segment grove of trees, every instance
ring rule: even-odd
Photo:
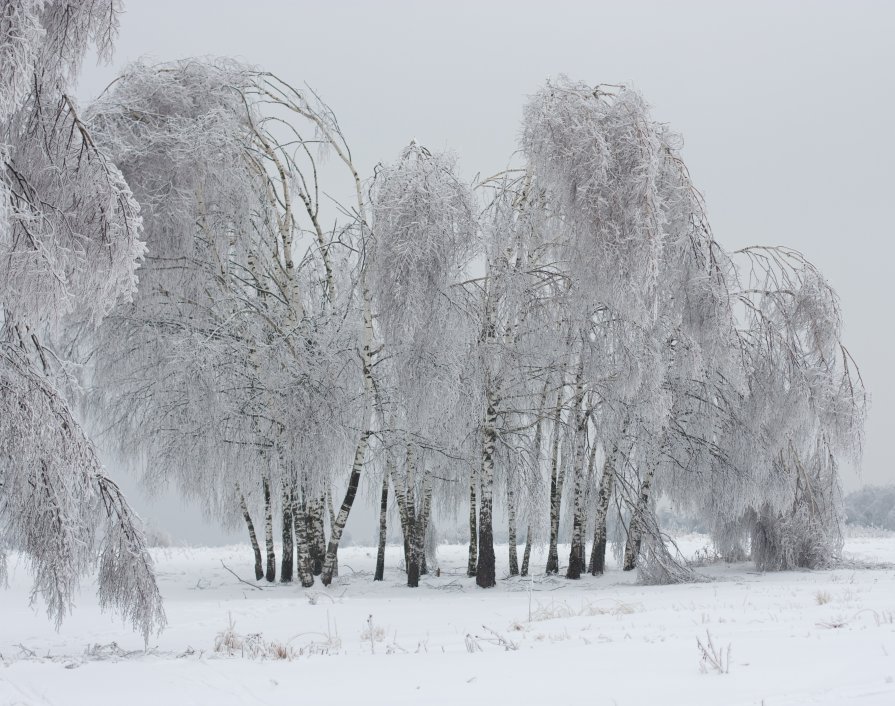
[[[102,595],[148,632],[164,622],[141,532],[115,485],[106,478],[85,429],[101,429],[120,460],[140,466],[150,485],[172,484],[210,517],[228,526],[246,525],[258,579],[330,584],[338,570],[338,549],[347,518],[366,492],[380,510],[377,579],[382,579],[390,505],[398,509],[408,587],[433,567],[437,520],[468,517],[469,573],[483,589],[496,584],[494,531],[509,538],[509,574],[563,571],[569,579],[603,572],[608,546],[647,583],[695,579],[658,523],[657,502],[667,502],[709,526],[720,553],[732,560],[752,556],[759,569],[830,566],[842,547],[839,463],[859,461],[867,397],[856,366],[841,340],[841,313],[835,292],[803,254],[782,246],[756,246],[729,253],[715,238],[680,152],[681,138],[653,118],[643,98],[632,89],[558,79],[546,82],[524,105],[518,152],[505,172],[466,182],[452,154],[434,153],[413,141],[393,160],[361,175],[333,110],[314,93],[254,67],[225,59],[133,64],[80,114],[67,91],[89,43],[109,51],[118,4],[15,1],[0,15],[0,157],[3,161],[0,218],[0,546],[22,551],[34,560],[37,590],[58,617],[100,542]],[[531,565],[532,545],[548,547],[546,566]],[[570,553],[559,556],[560,534],[568,530]],[[352,193],[337,205],[326,193]]]
[[[895,531],[895,486],[867,486],[851,493],[845,497],[845,519],[848,524],[891,531]]]

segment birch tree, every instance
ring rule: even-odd
[[[563,481],[567,474],[571,481],[573,528],[568,577],[577,578],[585,568],[582,527],[587,471],[585,448],[592,414],[582,406],[596,382],[619,376],[604,365],[620,347],[637,355],[632,372],[651,371],[655,366],[650,356],[656,347],[628,345],[626,339],[610,339],[607,334],[635,335],[655,322],[659,262],[663,239],[659,177],[663,149],[641,96],[630,90],[589,86],[562,78],[539,91],[525,107],[522,145],[533,179],[545,191],[549,210],[557,225],[552,229],[560,235],[553,248],[566,276],[564,307],[568,345],[564,376],[570,388],[566,440],[554,476],[552,535],[555,539]],[[623,407],[640,388],[643,376],[627,375],[611,394]],[[624,326],[600,326],[606,311],[626,322]],[[547,570],[558,570],[556,559],[551,557]]]
[[[118,3],[7,2],[0,12],[0,325],[0,546],[22,552],[29,559],[35,576],[33,595],[42,597],[57,624],[70,609],[80,577],[97,564],[100,606],[118,610],[147,638],[166,623],[141,525],[114,482],[106,476],[96,450],[73,409],[70,396],[77,388],[57,334],[72,318],[98,324],[117,303],[129,300],[136,285],[136,271],[144,251],[138,205],[117,166],[96,144],[71,95],[83,58],[92,45],[107,59],[117,30]]]
[[[828,566],[837,559],[841,546],[841,494],[838,471],[842,458],[860,461],[867,397],[860,374],[841,337],[841,316],[838,297],[820,273],[798,252],[788,248],[755,248],[740,251],[747,261],[748,274],[739,293],[746,324],[742,333],[750,364],[748,371],[749,394],[745,402],[756,435],[748,440],[754,454],[751,480],[757,484],[751,498],[753,560],[763,569]]]
[[[373,236],[369,243],[366,277],[382,350],[377,380],[386,399],[388,429],[380,435],[385,446],[406,448],[391,465],[408,554],[407,559],[408,585],[416,587],[424,555],[423,542],[431,511],[432,474],[447,475],[468,434],[470,392],[459,385],[463,363],[471,348],[470,330],[455,284],[460,282],[476,245],[477,228],[472,190],[457,177],[453,157],[433,153],[413,142],[402,153],[397,163],[379,168],[372,189]]]
[[[479,330],[475,356],[470,362],[475,365],[485,412],[479,425],[481,440],[478,475],[481,492],[478,525],[476,574],[478,586],[489,587],[496,582],[493,542],[494,490],[500,480],[505,486],[510,573],[519,573],[516,539],[517,514],[520,508],[527,519],[526,544],[529,557],[532,534],[541,535],[532,522],[536,505],[546,499],[541,487],[541,451],[544,428],[552,411],[547,402],[557,396],[556,408],[561,408],[562,384],[558,392],[553,386],[562,376],[556,373],[561,348],[563,316],[560,303],[564,281],[543,241],[547,239],[543,195],[525,170],[510,170],[485,180],[479,187],[490,198],[481,216],[486,264],[485,276],[469,280],[466,285]],[[551,428],[558,433],[558,423]]]
[[[122,451],[141,450],[149,460],[148,468],[163,471],[159,483],[173,477],[186,493],[202,498],[207,512],[226,520],[240,517],[243,499],[263,499],[269,580],[274,579],[273,524],[275,494],[281,495],[286,537],[292,524],[305,524],[305,514],[296,515],[295,504],[306,512],[324,493],[333,465],[346,461],[351,430],[359,426],[355,410],[360,378],[354,353],[359,328],[349,268],[335,269],[339,248],[319,226],[315,159],[295,126],[290,129],[298,147],[286,149],[270,128],[284,125],[281,114],[262,112],[275,78],[234,62],[187,61],[163,66],[134,65],[91,110],[91,121],[123,165],[143,201],[150,255],[137,299],[132,306],[119,309],[95,339],[95,379],[103,383],[97,390]],[[303,585],[313,582],[312,565],[300,559],[297,572]],[[280,111],[300,121],[305,118],[284,101],[276,104]],[[297,252],[302,242],[308,252],[303,258]],[[311,555],[299,541],[298,553]],[[342,288],[336,279],[346,273]]]

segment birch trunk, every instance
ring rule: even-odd
[[[314,584],[314,575],[312,570],[308,532],[308,524],[306,503],[302,500],[301,504],[293,506],[293,520],[297,550],[297,572],[301,586],[307,588]]]
[[[617,446],[607,455],[604,465],[599,488],[595,518],[594,539],[588,570],[594,576],[604,573],[607,533],[607,522],[608,510],[615,479],[615,467],[618,451]]]
[[[290,583],[293,579],[293,558],[294,554],[293,535],[293,503],[291,491],[284,489],[283,496],[282,533],[282,553],[281,562],[280,581],[284,583]]]
[[[575,379],[572,419],[573,441],[571,468],[574,480],[573,497],[573,522],[570,546],[570,553],[566,576],[570,579],[578,579],[583,571],[584,557],[582,516],[584,511],[585,477],[583,465],[583,454],[586,443],[588,416],[583,410],[584,398],[583,373],[584,358],[582,354],[579,358],[578,370]]]
[[[418,550],[418,522],[416,517],[409,518],[407,527],[408,535],[405,539],[407,550],[407,562],[406,566],[407,582],[408,587],[415,588],[419,586],[420,568]]]
[[[245,498],[240,492],[240,507],[248,530],[249,536],[255,559],[254,566],[256,581],[264,577],[261,552],[256,533],[246,502]]]
[[[383,479],[380,502],[379,533],[379,537],[376,568],[373,581],[382,581],[384,578],[384,566],[387,535],[388,488],[389,476],[388,472],[383,474]]]
[[[476,576],[476,584],[483,588],[493,587],[496,583],[496,573],[493,534],[493,500],[494,450],[496,435],[496,402],[490,389],[486,393],[487,408],[483,428],[481,479],[481,492],[479,522],[478,561]]]
[[[416,501],[414,489],[415,479],[415,464],[412,449],[408,446],[407,459],[406,489],[404,499],[406,516],[407,532],[405,536],[405,544],[407,555],[407,587],[418,587],[420,574],[419,553],[419,519],[416,509]]]
[[[624,556],[623,571],[629,571],[635,568],[641,545],[644,529],[644,519],[648,510],[651,494],[651,490],[656,470],[660,461],[661,450],[651,464],[650,468],[640,486],[639,496],[630,520]]]
[[[410,547],[409,538],[412,531],[411,526],[411,522],[408,515],[408,509],[406,493],[404,487],[406,483],[406,475],[402,484],[398,481],[392,468],[392,478],[395,489],[395,494],[399,512],[399,518],[402,530],[405,574],[408,571],[410,562]]]
[[[532,545],[531,530],[531,526],[529,523],[527,530],[526,546],[523,555],[523,559],[520,573],[522,577],[528,576],[531,551]]]
[[[576,439],[573,460],[574,485],[573,494],[573,523],[571,536],[569,561],[565,578],[574,579],[580,578],[584,555],[582,517],[584,502],[584,474],[581,468],[581,454],[579,448],[584,442]]]
[[[476,490],[476,475],[474,471],[470,471],[469,499],[469,531],[470,535],[469,546],[467,570],[467,576],[472,577],[476,575],[477,567],[477,523]]]
[[[363,419],[364,428],[357,445],[347,490],[338,514],[333,521],[321,578],[322,583],[326,586],[331,584],[336,564],[336,557],[341,537],[355,499],[371,434],[372,408],[374,397],[374,389],[372,371],[372,353],[373,331],[372,314],[369,302],[369,296],[365,290],[362,295],[364,324],[363,331],[362,370],[365,394],[365,407]]]
[[[519,575],[519,570],[517,550],[515,490],[512,481],[508,478],[507,485],[507,505],[508,527],[509,561],[509,572],[510,576],[515,576]]]
[[[266,570],[265,577],[268,582],[274,582],[276,578],[276,561],[273,538],[273,518],[270,486],[268,481],[265,477],[262,482],[263,488],[265,523],[266,561]]]
[[[324,499],[326,504],[330,525],[330,533],[332,534],[334,525],[336,520],[336,515],[333,508],[329,483],[327,482],[326,494]],[[339,568],[338,553],[337,551],[334,557],[333,572],[333,576],[336,577],[339,575]]]
[[[261,130],[252,122],[252,128],[257,140],[257,145],[275,167],[278,179],[266,179],[268,194],[276,222],[285,272],[276,272],[280,281],[281,291],[285,293],[288,306],[287,323],[291,329],[304,317],[304,307],[302,302],[300,286],[293,255],[293,244],[296,228],[296,222],[292,204],[292,186],[287,167],[279,157],[274,147]]]
[[[318,576],[322,573],[323,563],[326,551],[326,540],[324,519],[325,509],[325,497],[318,497],[308,503],[307,522],[311,568],[313,575]]]
[[[428,570],[425,544],[426,534],[428,529],[431,513],[432,496],[431,479],[429,474],[425,472],[423,484],[423,498],[417,530],[417,544],[418,559],[420,575],[424,575],[428,574]]]
[[[546,405],[550,380],[548,378],[545,382],[540,398],[538,409],[538,416],[532,446],[532,464],[536,470],[540,471],[541,452]],[[526,542],[521,569],[521,576],[528,576],[532,544],[532,533],[531,520],[529,519],[526,532]]]
[[[559,447],[561,422],[562,389],[557,396],[554,418],[551,447],[551,478],[550,501],[550,530],[548,556],[546,568],[546,573],[555,574],[559,572],[558,553],[558,537],[563,479],[560,474],[559,463]]]
[[[567,577],[575,579],[579,578],[587,569],[585,539],[587,515],[586,508],[587,489],[592,481],[598,445],[595,441],[591,446],[588,461],[586,474],[579,472],[576,482],[575,501],[575,508],[572,549]],[[586,482],[579,485],[578,481],[586,478]],[[574,566],[574,575],[572,575]]]
[[[338,514],[333,524],[330,538],[324,562],[321,578],[322,583],[327,587],[331,584],[334,573],[337,552],[342,534],[356,496],[370,435],[370,431],[364,431],[357,445],[348,486],[346,493]]]

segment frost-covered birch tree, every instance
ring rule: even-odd
[[[661,398],[645,387],[656,368],[655,347],[643,333],[654,325],[657,313],[659,265],[664,236],[659,178],[663,147],[641,96],[627,89],[593,87],[561,78],[540,90],[525,107],[522,145],[533,179],[544,190],[555,233],[554,258],[562,263],[567,284],[564,296],[563,316],[567,347],[561,375],[567,390],[568,410],[564,424],[554,432],[563,436],[552,482],[551,555],[548,559],[548,571],[558,571],[555,546],[563,487],[567,482],[572,502],[572,539],[567,577],[576,578],[586,569],[584,545],[585,499],[591,454],[586,449],[597,443],[593,403],[599,403],[603,433],[610,437],[638,395],[659,404],[646,410],[661,415]],[[611,362],[628,364],[626,369],[612,369]],[[606,438],[605,448],[615,447],[615,441]],[[601,383],[603,388],[597,399],[592,394]]]
[[[484,276],[465,282],[479,330],[473,363],[478,372],[478,387],[486,408],[480,424],[482,443],[478,482],[481,498],[478,520],[477,557],[474,570],[479,586],[493,586],[496,580],[493,534],[495,490],[502,483],[506,490],[503,497],[506,508],[510,574],[527,573],[532,540],[542,535],[535,522],[539,506],[548,498],[543,485],[542,453],[548,427],[559,434],[557,416],[562,407],[563,387],[560,370],[564,361],[562,302],[567,280],[551,259],[543,195],[526,171],[510,170],[484,181],[479,188],[490,197],[481,217],[486,268]],[[517,545],[517,524],[520,514],[526,519],[526,550],[520,570]]]
[[[413,141],[394,164],[379,168],[372,189],[372,235],[367,250],[366,279],[382,351],[375,375],[384,404],[378,436],[394,486],[405,540],[408,586],[417,586],[425,562],[424,539],[431,512],[434,479],[457,475],[457,460],[463,457],[472,430],[468,427],[477,397],[462,383],[464,365],[472,347],[472,328],[458,288],[476,246],[477,228],[472,190],[456,175],[455,160],[448,155],[433,154]]]
[[[745,260],[738,297],[742,310],[742,341],[747,363],[747,390],[741,411],[750,419],[747,438],[739,440],[737,451],[746,451],[750,458],[749,486],[737,515],[748,514],[753,559],[761,569],[829,566],[837,559],[841,548],[842,503],[838,469],[843,460],[860,461],[867,396],[857,367],[842,341],[839,299],[822,275],[798,252],[790,249],[751,247],[737,253]]]
[[[60,342],[59,332],[71,319],[98,325],[115,305],[130,300],[136,285],[136,271],[144,252],[138,204],[113,159],[97,145],[71,94],[83,59],[92,45],[107,59],[117,30],[118,2],[46,2],[12,0],[0,8],[0,326],[0,568],[5,566],[4,550],[22,551],[36,574],[33,595],[42,597],[57,624],[70,608],[80,577],[98,563],[100,604],[120,611],[146,638],[166,623],[140,523],[114,482],[108,478],[71,402],[76,383]]]
[[[336,267],[352,249],[338,246],[339,232],[325,233],[320,225],[316,159],[299,131],[302,123],[311,137],[317,128],[302,112],[311,110],[274,77],[235,62],[190,60],[164,66],[133,65],[91,109],[89,117],[100,139],[117,158],[143,204],[149,255],[134,304],[118,308],[88,345],[100,408],[124,455],[142,454],[151,482],[175,481],[184,492],[204,502],[205,511],[227,523],[249,517],[248,504],[263,505],[268,580],[274,579],[273,514],[279,496],[287,549],[294,525],[298,551],[297,570],[303,586],[313,583],[314,527],[309,518],[325,494],[335,466],[346,464],[354,428],[362,427],[357,397],[364,394],[356,353],[361,326],[350,267]],[[281,139],[276,131],[286,124],[289,134]]]

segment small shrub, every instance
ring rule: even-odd
[[[214,652],[219,653],[225,653],[229,656],[238,655],[245,658],[260,659],[291,660],[294,656],[294,651],[289,645],[276,642],[267,642],[260,633],[245,635],[239,634],[235,629],[235,623],[230,616],[228,627],[217,634],[214,643]]]
[[[729,643],[726,649],[716,647],[708,630],[707,629],[706,634],[707,639],[705,644],[697,636],[697,644],[700,655],[700,672],[707,673],[711,670],[719,674],[725,674],[729,673],[731,646]]]

